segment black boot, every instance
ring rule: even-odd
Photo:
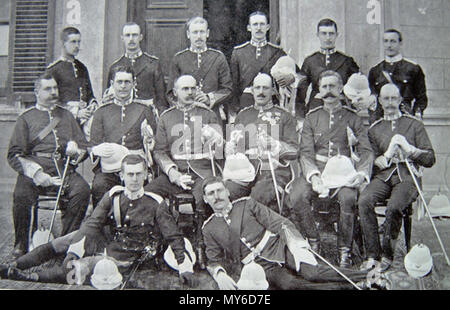
[[[37,282],[39,279],[38,275],[35,273],[31,273],[25,272],[13,267],[12,267],[8,269],[8,273],[7,276],[9,280],[22,281],[26,281]]]
[[[56,253],[53,247],[50,243],[46,243],[37,247],[31,251],[20,257],[16,261],[18,269],[24,270],[30,268],[34,266],[38,266],[48,261],[56,256]]]
[[[352,264],[351,263],[351,259],[350,248],[346,247],[343,247],[339,248],[339,253],[340,257],[339,264],[340,268],[350,268]]]

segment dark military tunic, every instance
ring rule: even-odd
[[[299,99],[301,103],[306,104],[305,100],[307,94],[308,86],[312,83],[312,90],[307,108],[308,111],[322,104],[322,101],[317,99],[313,100],[319,91],[319,77],[321,73],[327,70],[331,70],[340,74],[343,81],[343,85],[345,85],[349,77],[353,74],[359,72],[359,67],[356,63],[353,58],[333,49],[329,52],[323,51],[319,51],[305,58],[301,69],[301,73],[306,76],[306,79],[301,82],[299,86]]]
[[[94,97],[89,75],[88,70],[84,64],[77,59],[71,61],[62,57],[47,67],[47,72],[51,74],[55,79],[58,85],[60,99],[63,107],[65,107],[65,104],[70,101],[83,101],[89,104]]]
[[[165,89],[164,76],[162,72],[160,62],[158,58],[141,51],[136,58],[129,58],[124,55],[112,64],[108,74],[107,87],[110,87],[112,78],[112,68],[119,66],[124,66],[133,68],[135,76],[136,85],[134,95],[136,99],[142,99],[144,100],[153,99],[153,103],[160,115],[169,106],[165,96]]]
[[[402,57],[401,60],[393,62],[389,62],[385,60],[381,62],[374,67],[370,69],[368,77],[369,81],[369,84],[373,94],[379,95],[382,86],[392,81],[399,89],[403,99],[402,103],[404,111],[413,115],[417,112],[421,114],[426,109],[428,102],[426,91],[425,76],[420,66],[413,62]],[[371,115],[371,123],[383,116],[383,111],[381,105],[378,105],[374,116]]]
[[[85,247],[87,256],[102,253],[105,247],[109,255],[120,261],[132,261],[140,256],[147,245],[154,251],[153,255],[162,254],[162,250],[168,245],[170,245],[179,264],[184,262],[184,240],[163,198],[153,193],[146,192],[139,198],[132,200],[126,195],[123,187],[118,186],[110,190],[102,199],[92,214],[81,227],[73,240],[80,240],[86,235]],[[113,204],[114,196],[119,198],[120,212],[115,214]]]
[[[199,53],[194,52],[190,49],[186,49],[177,53],[173,58],[171,65],[171,69],[168,87],[168,91],[172,90],[174,81],[181,75],[192,75],[196,80],[198,85],[203,92],[209,96],[211,101],[214,105],[213,109],[225,103],[231,94],[232,88],[232,83],[230,71],[228,64],[224,55],[221,51],[209,48],[203,52]]]
[[[241,45],[236,46],[233,51],[230,64],[231,71],[233,82],[233,103],[231,108],[231,112],[238,113],[242,108],[253,105],[254,101],[252,94],[244,90],[252,85],[254,79],[259,72],[270,74],[270,70],[279,58],[286,55],[282,48],[269,42],[265,42],[257,47],[255,43],[249,41]]]

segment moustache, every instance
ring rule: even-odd
[[[331,93],[329,93],[325,94],[322,98],[324,99],[329,98],[336,98],[336,96],[335,95]]]

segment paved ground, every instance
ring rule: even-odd
[[[431,273],[419,281],[408,276],[403,265],[403,257],[406,252],[403,240],[398,241],[394,265],[388,275],[393,283],[393,289],[400,290],[414,290],[418,289],[435,290],[450,290],[450,268],[446,263],[432,226],[428,218],[418,221],[416,212],[413,217],[412,244],[425,243],[431,250],[434,265]],[[135,289],[162,290],[183,290],[188,288],[180,284],[177,273],[165,268],[157,273],[146,270],[139,270],[129,283],[128,288]],[[13,242],[11,207],[11,194],[4,190],[0,194],[0,198],[3,203],[0,207],[0,263],[10,261]],[[0,289],[47,290],[87,290],[94,289],[90,286],[77,286],[21,282],[4,280],[0,280]],[[325,227],[322,236],[323,244],[321,254],[335,265],[337,261],[336,238],[332,226]],[[436,226],[448,252],[450,248],[450,219],[435,219]],[[207,290],[216,289],[215,283],[205,271],[198,271],[200,284],[195,290]],[[47,211],[40,211],[41,224],[48,225],[51,213]],[[356,257],[355,259],[356,265],[360,262]],[[58,222],[56,228],[58,229]]]

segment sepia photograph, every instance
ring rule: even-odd
[[[0,291],[153,291],[153,298],[170,299],[169,304],[212,308],[231,305],[277,305],[281,292],[306,291],[442,291],[450,289],[450,35],[450,0],[0,0],[0,277]]]

